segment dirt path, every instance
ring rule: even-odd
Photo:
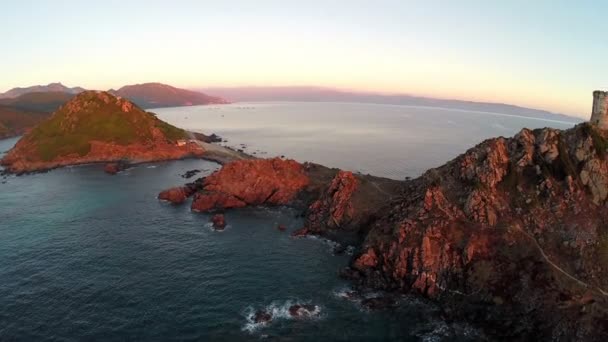
[[[584,282],[570,274],[563,269],[552,261],[551,261],[542,248],[534,236],[533,236],[518,226],[516,226],[516,230],[522,233],[527,237],[533,242],[540,252],[545,261],[555,269],[561,273],[585,288],[592,288],[597,290],[605,296],[608,296],[608,292],[607,292],[600,288],[596,286],[592,286]]]

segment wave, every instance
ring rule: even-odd
[[[322,310],[321,306],[312,304],[308,301],[290,300],[284,301],[274,301],[262,308],[256,308],[252,306],[246,307],[243,311],[243,315],[245,316],[246,322],[242,329],[244,331],[252,333],[262,328],[270,325],[277,321],[284,320],[317,320],[322,319]],[[297,305],[302,306],[311,306],[315,309],[306,312],[308,314],[292,315],[290,308],[293,313],[293,307]],[[255,315],[260,312],[266,313],[270,315],[270,320],[256,323],[255,320]]]

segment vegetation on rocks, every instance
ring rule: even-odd
[[[22,172],[88,162],[127,160],[154,160],[175,159],[202,154],[204,150],[196,144],[178,144],[178,140],[189,138],[187,132],[162,121],[153,114],[146,112],[129,101],[106,92],[84,91],[60,107],[52,116],[41,123],[24,136],[1,162],[14,172]]]
[[[151,143],[153,136],[152,129],[158,127],[168,140],[173,141],[187,137],[185,132],[160,120],[153,115],[144,111],[124,100],[117,99],[107,93],[85,92],[80,95],[73,101],[60,108],[54,115],[42,124],[36,127],[27,137],[28,141],[35,142],[38,148],[40,158],[45,161],[50,161],[59,156],[73,154],[83,156],[90,152],[90,141],[99,141],[125,145],[136,143]]]

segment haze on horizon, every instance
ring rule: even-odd
[[[311,86],[478,101],[499,102],[553,111],[587,118],[590,111],[592,90],[608,87],[608,70],[604,67],[608,46],[604,43],[605,19],[600,1],[510,1],[506,2],[468,1],[288,1],[126,1],[65,1],[23,1],[4,4],[0,16],[4,50],[0,65],[0,92],[15,87],[56,82],[93,89],[107,89],[127,84],[157,81],[187,88],[245,86]]]

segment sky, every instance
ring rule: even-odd
[[[56,82],[93,89],[117,88],[123,85],[156,81],[186,88],[233,86],[318,86],[393,94],[399,93],[432,97],[507,103],[585,117],[590,114],[593,89],[608,89],[608,42],[606,38],[606,3],[601,0],[564,1],[528,0],[491,1],[455,0],[434,1],[342,0],[272,1],[268,0],[224,1],[154,1],[103,1],[22,0],[3,2],[0,7],[0,32],[3,42],[0,54],[0,92],[14,87]]]

